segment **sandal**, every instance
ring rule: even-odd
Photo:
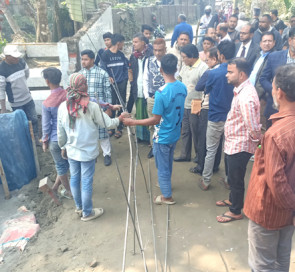
[[[120,131],[116,131],[116,133],[114,135],[117,139],[121,137],[122,136],[122,132]]]
[[[73,199],[72,195],[65,189],[63,189],[60,191],[60,195],[65,198],[69,199]]]
[[[155,196],[153,200],[154,204],[160,205],[164,204],[169,205],[174,205],[176,203],[173,199],[169,200],[164,200],[162,199],[162,195],[157,195],[159,196]]]
[[[114,131],[110,130],[108,132],[109,137],[111,137],[116,133]]]
[[[217,221],[220,223],[226,223],[239,220],[243,219],[243,215],[241,214],[237,216],[239,217],[235,217],[228,215],[226,215],[225,213],[221,215],[216,217]]]
[[[221,207],[229,207],[232,205],[227,202],[225,201],[227,200],[221,200],[216,202],[216,206]]]

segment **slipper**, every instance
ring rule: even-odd
[[[176,202],[173,200],[169,201],[165,200],[162,200],[162,195],[157,195],[159,196],[154,197],[153,202],[158,205],[166,204],[167,205],[174,205]]]
[[[122,132],[121,131],[117,131],[114,135],[117,139],[121,137],[122,136]]]
[[[200,178],[199,183],[198,185],[201,190],[206,191],[209,189],[210,185],[209,183],[209,185],[205,185],[204,181],[205,180],[201,179]]]
[[[82,209],[80,209],[76,208],[75,211],[76,214],[80,217],[82,217]]]
[[[216,206],[221,207],[229,207],[232,205],[226,202],[224,201],[226,200],[221,200],[216,202]]]
[[[234,221],[243,219],[243,215],[241,214],[239,218],[238,216],[238,218],[227,215],[225,213],[221,215],[216,217],[217,221],[220,223],[226,223]]]
[[[109,137],[111,137],[116,133],[114,131],[110,130],[108,132]]]
[[[81,221],[87,222],[88,221],[92,220],[101,216],[104,212],[105,211],[101,208],[94,208],[91,213],[91,214],[85,217],[81,217]]]
[[[65,198],[69,199],[73,199],[71,195],[70,195],[66,189],[62,189],[60,192],[60,195]]]

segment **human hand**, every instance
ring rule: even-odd
[[[111,108],[109,108],[104,112],[110,117],[112,117],[112,112]]]
[[[124,118],[123,120],[123,124],[126,126],[133,126],[134,124],[134,120],[130,118]]]
[[[42,146],[43,152],[46,152],[48,149],[48,140],[47,142],[43,142]]]
[[[112,109],[111,110],[115,111],[119,111],[122,107],[121,105],[113,105],[111,104],[108,106]]]
[[[131,118],[131,114],[128,112],[122,112],[121,115],[123,118]]]
[[[110,83],[113,84],[114,84],[114,79],[111,77],[109,77]]]
[[[61,151],[61,155],[63,159],[67,160],[68,159],[67,154],[67,153],[66,149],[62,149]]]

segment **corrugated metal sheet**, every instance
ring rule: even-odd
[[[96,0],[84,0],[85,9],[84,13],[82,9],[83,5],[82,0],[66,0],[67,6],[68,6],[71,19],[78,22],[82,22],[86,21],[86,18],[84,18],[83,14],[85,14],[88,12],[93,12],[96,8]]]

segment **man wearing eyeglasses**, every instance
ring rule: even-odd
[[[247,24],[241,28],[240,35],[240,40],[241,42],[236,44],[236,57],[242,57],[246,58],[246,59],[250,65],[251,69],[252,69],[254,62],[259,54],[260,50],[259,46],[252,41],[254,30],[252,27],[250,23]]]

